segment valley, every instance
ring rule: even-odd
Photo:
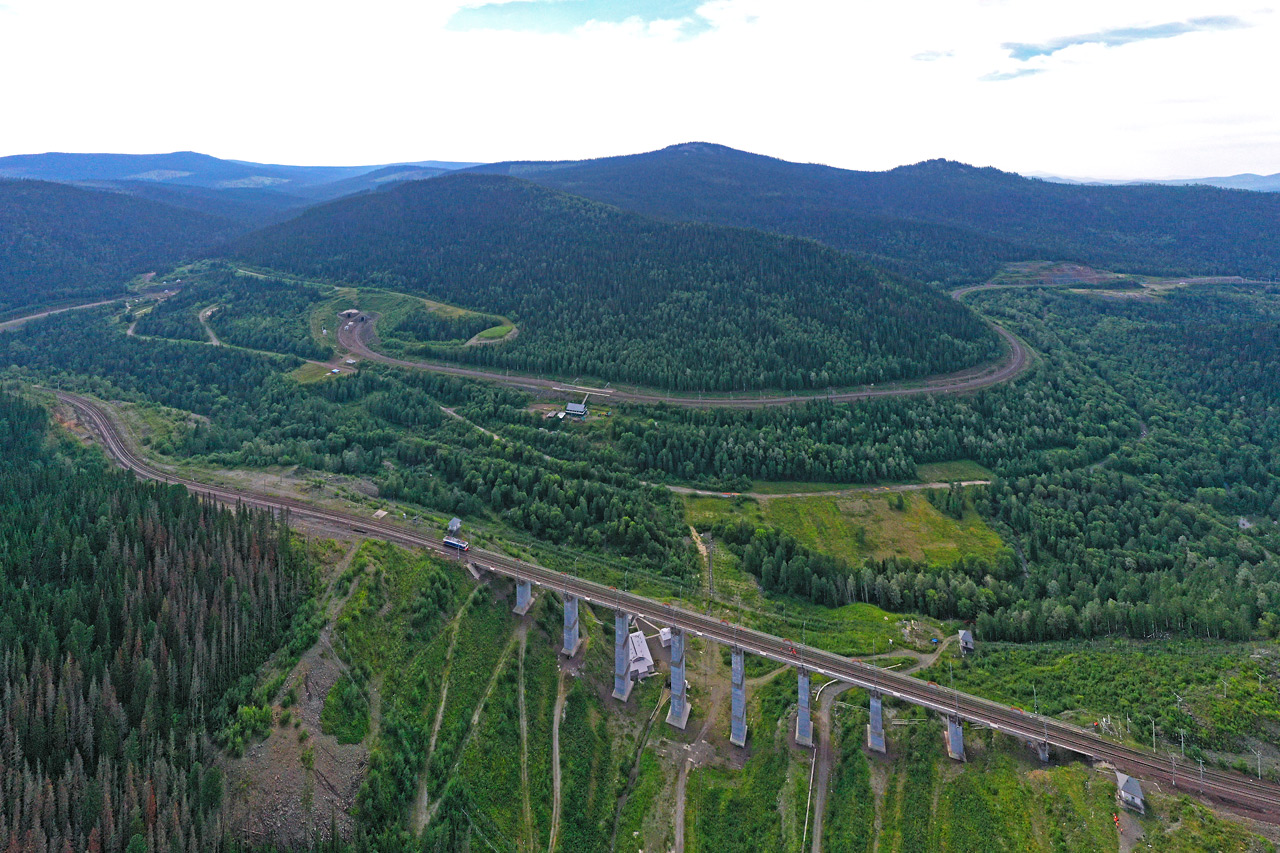
[[[534,169],[399,167],[345,175],[279,171],[307,202],[272,222],[208,220],[150,196],[23,182],[24,233],[44,233],[49,286],[14,262],[7,271],[33,286],[0,307],[0,584],[6,687],[0,840],[62,850],[601,850],[1272,850],[1279,837],[1280,515],[1275,370],[1280,298],[1261,253],[1219,272],[1239,232],[1266,235],[1268,202],[1178,187],[1048,189],[1005,173],[933,161],[889,173],[829,173],[696,144],[617,160]],[[1151,209],[1197,216],[1208,237],[1193,248],[1127,248],[1129,228],[1174,228]],[[50,224],[73,189],[97,223],[80,244]],[[189,204],[232,204],[226,190],[202,178],[179,191]],[[1140,780],[1146,813],[1121,808],[1119,770]],[[770,212],[759,194],[785,184],[797,202]],[[1112,230],[1086,253],[1080,234],[1101,222]],[[332,182],[355,194],[324,199]]]

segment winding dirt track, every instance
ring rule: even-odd
[[[724,396],[692,397],[631,388],[603,388],[584,386],[527,375],[501,373],[436,362],[411,361],[388,356],[373,348],[375,319],[342,324],[337,332],[338,344],[365,359],[400,367],[487,381],[520,389],[594,395],[600,403],[622,402],[671,405],[679,407],[745,409],[790,405],[825,399],[832,402],[853,402],[885,397],[896,397],[940,393],[954,394],[970,392],[1012,379],[1025,370],[1031,362],[1031,353],[1021,341],[995,322],[989,323],[1007,347],[1006,355],[996,362],[958,372],[927,378],[911,384],[893,384],[877,388],[873,386],[831,393],[765,395],[732,397]],[[952,292],[952,298],[959,299],[983,286],[972,286]]]
[[[71,311],[86,309],[121,301],[124,297],[74,305],[43,311],[5,321],[0,323],[0,331],[16,328],[30,321],[53,315]]]
[[[1236,772],[1194,768],[1178,763],[1176,753],[1162,754],[1108,740],[1085,728],[937,685],[730,622],[483,549],[471,548],[468,556],[478,570],[545,587],[585,601],[622,610],[649,621],[664,624],[723,645],[735,645],[749,653],[877,692],[940,714],[989,728],[1031,744],[1040,743],[1106,762],[1150,783],[1171,784],[1177,792],[1195,795],[1262,822],[1280,825],[1280,786]],[[89,399],[59,391],[56,398],[76,412],[82,423],[98,436],[106,453],[124,467],[145,478],[184,486],[193,492],[224,503],[266,509],[287,514],[286,520],[309,520],[400,545],[454,557],[459,556],[437,539],[401,525],[316,506],[301,500],[196,482],[154,467],[128,444],[106,408]]]

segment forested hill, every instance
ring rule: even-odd
[[[74,299],[84,299],[118,293],[131,275],[167,264],[233,235],[237,228],[223,219],[146,200],[41,181],[0,179],[0,317],[20,311],[24,307]]]
[[[1199,186],[1086,186],[1052,183],[936,159],[883,172],[861,172],[780,160],[706,143],[688,143],[644,154],[565,163],[514,162],[477,167],[476,171],[517,175],[553,187],[655,216],[745,226],[810,237],[921,278],[957,282],[986,279],[1004,261],[1036,259],[1069,260],[1128,271],[1161,274],[1232,274],[1267,277],[1280,272],[1280,196]]]
[[[999,351],[995,336],[966,308],[922,285],[896,280],[813,242],[741,229],[663,222],[508,177],[462,174],[402,184],[313,208],[296,219],[250,234],[233,251],[243,261],[295,273],[423,293],[444,301],[512,317],[521,330],[515,342],[494,346],[436,348],[437,357],[529,372],[642,384],[684,391],[728,391],[759,388],[820,388],[901,379],[954,370],[989,359]]]

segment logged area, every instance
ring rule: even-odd
[[[512,318],[522,331],[508,346],[424,349],[435,358],[564,378],[585,377],[679,391],[728,392],[765,388],[822,389],[915,378],[971,367],[998,356],[1001,343],[974,313],[926,287],[887,276],[810,242],[735,229],[665,223],[506,177],[463,175],[407,184],[314,208],[293,221],[258,232],[237,244],[236,257],[257,265],[323,279],[385,286]]]

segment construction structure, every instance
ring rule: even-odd
[[[1119,771],[1115,771],[1117,790],[1117,800],[1122,807],[1145,815],[1145,801],[1140,781]]]
[[[739,747],[745,746],[747,731],[745,716],[746,712],[745,665],[745,653],[741,648],[733,647],[731,651],[731,732],[730,743]]]
[[[887,753],[883,721],[882,695],[879,691],[873,690],[870,692],[869,721],[867,728],[867,742],[869,748],[882,754]]]
[[[628,674],[631,681],[639,681],[653,674],[655,670],[654,660],[649,650],[647,640],[642,630],[635,630],[628,637]]]
[[[1026,742],[1037,742],[1152,778],[1169,779],[1173,787],[1194,789],[1195,774],[1149,749],[1120,744],[1078,726],[998,702],[994,702],[815,647],[808,646],[668,602],[653,599],[477,547],[465,563],[467,570],[506,576],[529,589],[535,584],[558,592],[565,597],[565,628],[575,652],[578,645],[578,598],[671,628],[673,723],[688,721],[684,650],[686,635],[736,648],[764,658],[879,693],[953,719],[958,732],[961,719]],[[92,400],[56,390],[57,400],[71,407],[114,460],[145,479],[184,486],[195,494],[224,503],[293,513],[295,518],[317,521],[406,547],[421,547],[437,554],[450,552],[447,543],[409,527],[280,496],[198,482],[149,466],[120,436],[115,422]],[[1280,789],[1275,783],[1241,773],[1200,768],[1199,787],[1205,796],[1258,813],[1264,820],[1274,816]],[[1117,786],[1130,806],[1145,808],[1141,785],[1127,785],[1132,776],[1117,777]]]
[[[683,629],[672,627],[670,648],[671,656],[670,674],[671,684],[670,707],[666,722],[682,731],[687,724],[690,712],[690,707],[687,700],[687,686],[685,670],[685,634]]]
[[[797,669],[798,676],[798,696],[796,734],[796,741],[798,745],[809,747],[813,746],[812,724],[810,706],[811,699],[810,684],[810,676],[808,670],[801,668]]]

